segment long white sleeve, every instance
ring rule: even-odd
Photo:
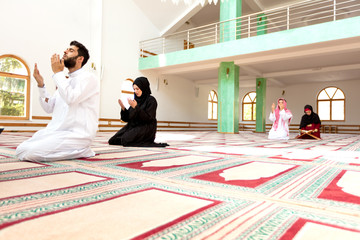
[[[269,116],[269,120],[273,122],[276,120],[275,113],[273,113],[271,112]]]
[[[284,116],[283,117],[284,120],[286,121],[293,117],[291,113],[289,112],[285,112]]]
[[[59,130],[64,130],[68,131],[70,128],[72,132],[75,132],[82,136],[88,136],[90,140],[95,136],[98,128],[100,88],[100,85],[98,80],[95,75],[82,69],[80,69],[74,72],[70,73],[67,79],[62,71],[53,75],[53,79],[57,86],[57,90],[54,95],[56,102],[54,109],[52,119],[53,117],[51,128]]]
[[[280,111],[279,114],[280,114],[280,118],[284,121],[286,121],[290,119],[291,117],[292,119],[292,114],[284,111]],[[275,113],[272,113],[271,111],[269,118],[270,121],[274,122],[276,120]]]
[[[59,72],[53,75],[53,78],[58,88],[59,93],[62,98],[68,105],[75,104],[82,102],[86,99],[95,94],[98,90],[98,84],[97,80],[93,75],[85,73],[81,68],[77,73],[83,72],[83,74],[87,74],[87,76],[82,78],[81,81],[72,81],[71,78],[66,78],[64,72]]]
[[[45,86],[44,85],[41,89],[39,86],[39,99],[41,107],[43,108],[45,112],[50,113],[52,113],[54,109],[55,103],[55,98],[50,95],[47,91]],[[47,101],[45,100],[48,99]]]

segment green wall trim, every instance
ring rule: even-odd
[[[240,55],[291,47],[304,45],[328,41],[343,39],[360,36],[360,16],[351,18],[298,28],[274,33],[270,33],[243,39],[234,40],[201,47],[196,47],[191,49],[178,51],[139,59],[139,70],[151,69],[175,65],[229,57]]]

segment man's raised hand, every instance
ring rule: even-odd
[[[37,82],[38,83],[38,87],[41,87],[41,89],[44,85],[44,81],[42,76],[41,76],[39,71],[37,67],[37,63],[35,63],[34,72],[33,71],[33,76]]]
[[[64,60],[59,58],[61,57],[57,54],[53,54],[51,58],[51,63],[52,69],[54,73],[60,72],[64,70]]]

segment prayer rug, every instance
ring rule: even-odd
[[[15,155],[15,148],[22,142],[31,137],[33,133],[3,132],[0,136],[0,239],[156,239],[265,239],[280,240],[295,239],[299,240],[316,239],[360,239],[360,135],[350,134],[322,134],[322,141],[295,139],[296,133],[287,141],[269,141],[266,134],[247,132],[232,135],[213,132],[158,132],[156,142],[167,142],[170,146],[163,149],[111,146],[106,142],[114,133],[99,132],[91,147],[96,153],[96,157],[52,162],[35,162],[19,161]]]

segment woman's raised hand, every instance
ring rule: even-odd
[[[128,102],[131,107],[134,108],[137,106],[137,101],[132,99],[128,98]]]
[[[122,99],[118,99],[118,102],[122,110],[125,110],[125,107],[122,101],[120,100]]]

